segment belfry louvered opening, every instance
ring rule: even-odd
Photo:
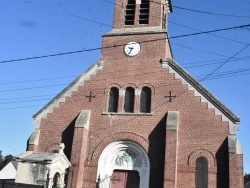
[[[140,6],[139,22],[139,24],[148,24],[149,22],[149,0],[142,0]]]
[[[125,25],[134,25],[135,19],[136,2],[135,0],[134,0],[128,0],[128,2],[126,6],[125,22]]]

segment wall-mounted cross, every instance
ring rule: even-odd
[[[172,98],[176,98],[176,95],[172,95],[172,93],[173,92],[169,91],[169,95],[167,96],[165,96],[165,98],[169,98],[169,102],[172,102]]]
[[[87,96],[84,98],[89,98],[89,102],[91,102],[92,98],[95,98],[97,96],[93,96],[92,93],[91,91],[89,95],[85,95]]]

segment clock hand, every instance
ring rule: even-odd
[[[128,47],[130,50],[128,54],[130,54],[134,48],[135,47]]]

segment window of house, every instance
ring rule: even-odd
[[[128,87],[125,92],[125,98],[124,107],[124,111],[127,112],[133,113],[134,111],[134,104],[135,92],[134,88],[130,87]]]
[[[128,2],[126,6],[125,21],[125,25],[134,25],[135,16],[136,4],[135,0],[128,0]]]
[[[108,112],[117,112],[118,110],[118,105],[119,95],[119,91],[116,87],[112,87],[110,90],[109,97],[109,101]]]
[[[148,24],[149,22],[149,0],[141,0],[140,8],[139,19],[139,24]]]
[[[206,158],[204,157],[199,157],[198,159],[197,157],[196,164],[196,188],[208,188],[208,162]]]
[[[148,87],[143,87],[142,92],[141,90],[140,101],[140,112],[145,113],[150,113],[151,105],[151,89]]]

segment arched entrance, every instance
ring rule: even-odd
[[[149,188],[149,177],[150,167],[149,160],[147,154],[143,148],[137,144],[133,142],[127,141],[117,141],[119,142],[114,142],[108,145],[103,151],[99,159],[98,166],[97,183],[97,187],[102,188]]]

